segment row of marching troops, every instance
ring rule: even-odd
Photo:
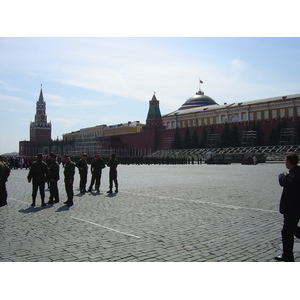
[[[35,161],[31,165],[27,178],[28,182],[32,182],[32,202],[31,207],[35,207],[36,203],[37,192],[39,191],[41,198],[41,207],[51,204],[58,203],[59,201],[58,180],[60,180],[59,169],[60,171],[60,165],[57,160],[57,155],[50,153],[49,158],[45,163],[42,154],[38,154]],[[67,201],[63,202],[68,206],[72,206],[74,204],[73,199],[74,195],[73,186],[76,166],[78,168],[80,177],[80,193],[92,192],[94,184],[97,192],[100,193],[100,185],[102,170],[105,166],[104,162],[100,157],[100,155],[96,155],[91,164],[91,171],[92,175],[90,185],[88,191],[86,189],[88,168],[87,159],[87,154],[83,154],[77,163],[74,163],[68,154],[64,156],[64,180],[67,197]],[[113,153],[106,165],[110,168],[109,175],[109,189],[106,193],[113,193],[113,183],[115,186],[115,193],[118,192],[117,167],[119,162]],[[0,166],[1,194],[0,193],[1,206],[7,205],[7,194],[5,184],[10,172],[9,166],[4,162],[1,156]],[[47,181],[50,193],[50,197],[47,203],[45,201],[45,185]]]

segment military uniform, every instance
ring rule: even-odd
[[[68,200],[63,203],[71,207],[73,204],[73,196],[74,198],[73,185],[74,180],[75,168],[76,166],[74,162],[71,161],[69,156],[66,156],[66,163],[64,167],[64,175],[65,189],[67,194]]]
[[[3,167],[3,172],[0,181],[0,190],[1,188],[0,194],[1,192],[0,201],[0,207],[6,205],[7,205],[7,196],[6,183],[10,174],[10,169],[8,165],[5,161],[2,160],[2,157],[0,160],[0,163],[2,163],[4,168]]]
[[[107,164],[110,168],[109,175],[109,191],[106,193],[112,193],[113,183],[114,181],[115,185],[115,192],[118,193],[118,188],[117,171],[117,167],[119,163],[117,159],[116,160],[114,153],[113,155],[112,153],[111,158]]]
[[[35,205],[36,198],[38,189],[39,189],[41,198],[42,206],[46,205],[44,200],[45,198],[45,183],[48,178],[48,168],[46,163],[42,161],[42,155],[38,153],[38,160],[33,163],[30,169],[28,176],[27,175],[28,182],[32,182],[32,202],[31,206],[34,207]]]
[[[49,174],[49,184],[50,196],[48,204],[58,203],[59,201],[59,195],[57,183],[60,178],[59,175],[59,165],[57,161],[56,160],[56,155],[54,154],[50,154]]]
[[[77,162],[76,167],[78,168],[80,176],[80,184],[79,189],[80,187],[80,193],[84,194],[86,191],[87,175],[88,169],[87,160],[83,158],[82,158]],[[83,156],[85,157],[86,155],[84,154]]]
[[[92,161],[91,166],[91,170],[92,176],[90,185],[88,190],[90,193],[95,182],[95,187],[98,193],[99,191],[100,193],[100,184],[102,172],[102,169],[105,168],[105,164],[103,160],[99,157],[97,157]]]

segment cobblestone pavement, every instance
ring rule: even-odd
[[[62,203],[67,200],[63,182],[63,170],[61,165],[61,179],[59,183],[60,203],[40,208],[40,195],[37,196],[37,206],[31,209],[31,185],[25,180],[29,170],[12,170],[7,186],[8,192],[8,205],[0,209],[0,228],[1,232],[0,261],[32,262],[41,261],[72,262],[76,261],[109,262],[115,261],[148,262],[262,262],[274,261],[274,256],[281,254],[281,236],[282,217],[277,210],[282,187],[278,185],[278,174],[286,170],[283,163],[269,163],[250,166],[237,164],[227,165],[122,165],[118,166],[119,193],[110,195],[106,193],[108,189],[108,167],[103,170],[99,195],[95,191],[83,195],[79,193],[79,176],[77,170],[74,185],[74,206],[68,207]],[[299,240],[295,240],[295,260],[300,262],[300,248]],[[46,199],[50,192],[46,189]],[[89,172],[88,185],[91,178]]]

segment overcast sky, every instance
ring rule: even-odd
[[[23,35],[22,26],[14,30],[2,33],[0,39],[0,101],[1,105],[0,120],[0,154],[18,150],[19,140],[29,140],[29,125],[34,119],[38,97],[42,86],[48,121],[52,122],[52,139],[62,138],[62,134],[88,127],[103,124],[111,125],[136,120],[145,123],[150,101],[155,91],[160,104],[161,113],[166,114],[178,108],[199,90],[199,78],[203,81],[201,89],[219,104],[261,99],[284,95],[300,93],[300,37],[294,37],[269,37],[212,37],[208,36],[192,37],[176,37],[176,31],[170,31],[169,37],[161,37],[157,28],[152,35],[131,34],[123,35],[132,37],[102,37],[75,37],[84,35],[80,31],[61,35],[74,37],[50,37],[60,35],[57,29],[51,35],[51,29],[44,35],[38,30],[28,35]],[[30,28],[34,27],[39,28],[40,19],[37,14],[31,13],[35,17]],[[148,18],[155,24],[160,13],[152,12]],[[190,16],[182,17],[181,26],[195,16],[190,9]],[[208,19],[199,23],[199,34],[202,34],[200,28]],[[111,36],[123,36],[118,34],[113,30]],[[260,36],[258,29],[253,36]],[[88,36],[96,36],[93,31]]]

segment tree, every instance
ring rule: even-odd
[[[280,137],[282,126],[280,120],[280,118],[275,126],[272,126],[272,128],[271,132],[269,136],[269,142],[268,144],[272,146],[281,144],[280,143]]]
[[[191,139],[189,127],[186,127],[185,131],[184,140],[184,148],[187,149],[191,149]]]
[[[193,128],[192,141],[192,145],[191,145],[193,149],[198,148],[199,146],[199,140],[196,127]]]
[[[231,143],[231,136],[230,127],[228,122],[227,121],[224,125],[224,126],[221,133],[220,140],[221,140],[220,142],[220,146],[223,147],[230,147]]]
[[[259,120],[255,122],[252,129],[254,131],[256,131],[256,146],[262,146],[263,144],[263,138],[264,134],[261,124],[261,123]]]
[[[200,141],[200,148],[205,148],[206,146],[207,139],[207,135],[206,126],[204,126],[202,131],[202,135]]]
[[[234,123],[231,128],[230,133],[230,146],[235,147],[240,147],[241,142],[240,144],[239,132],[238,127],[236,123]]]
[[[172,149],[180,149],[182,148],[182,144],[181,139],[180,131],[179,127],[176,127],[174,136],[173,140],[172,145],[171,144]]]

